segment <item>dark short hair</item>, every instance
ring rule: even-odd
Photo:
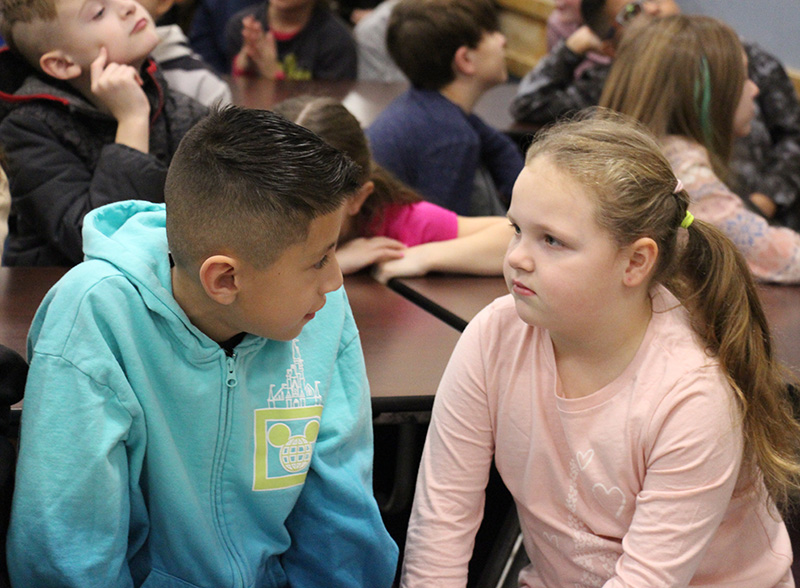
[[[581,16],[584,23],[596,34],[602,38],[606,38],[613,25],[606,12],[606,0],[581,0],[580,7]]]
[[[392,58],[414,86],[424,89],[438,90],[454,80],[455,76],[452,66],[453,59],[458,48],[464,46],[476,48],[485,33],[499,30],[499,23],[495,6],[491,0],[401,0],[393,9],[388,25],[386,37],[388,50]]]
[[[236,255],[261,268],[268,266],[290,246],[307,238],[310,223],[314,218],[336,211],[359,186],[359,168],[346,156],[320,139],[316,134],[272,112],[231,106],[212,111],[185,135],[174,156],[166,179],[167,238],[175,263],[184,267],[193,267],[211,255],[223,253]]]

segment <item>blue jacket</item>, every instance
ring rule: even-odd
[[[427,200],[462,215],[504,214],[507,204],[498,207],[499,203],[477,203],[472,201],[475,176],[479,169],[485,169],[491,177],[489,182],[493,184],[491,197],[509,203],[513,186],[524,164],[521,150],[510,138],[485,123],[476,114],[467,114],[458,106],[436,91],[418,89],[413,87],[392,102],[366,130],[374,159],[404,182],[422,194]]]
[[[231,355],[193,326],[172,295],[163,205],[130,200],[102,207],[86,216],[84,239],[87,261],[73,268],[47,295],[35,317],[27,342],[31,365],[24,406],[18,474],[8,544],[11,577],[16,586],[130,587],[378,587],[391,586],[398,550],[384,528],[371,488],[372,444],[370,401],[359,337],[343,288],[328,295],[326,305],[294,341],[282,342],[246,335]]]

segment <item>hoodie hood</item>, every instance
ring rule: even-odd
[[[136,286],[146,306],[152,311],[161,315],[170,322],[179,321],[183,326],[173,325],[176,331],[184,331],[184,327],[190,330],[203,347],[217,348],[215,344],[192,324],[172,294],[170,261],[166,235],[166,212],[164,203],[130,200],[110,204],[96,209],[86,215],[82,232],[85,261],[98,260],[112,265]]]

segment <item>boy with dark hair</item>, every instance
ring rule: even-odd
[[[514,182],[523,165],[521,151],[509,138],[486,124],[472,112],[475,104],[486,91],[508,79],[505,61],[505,38],[500,32],[495,8],[491,0],[402,0],[394,7],[387,30],[387,46],[391,56],[412,83],[412,88],[392,102],[367,130],[375,160],[432,202],[462,215],[475,216],[504,215]]]
[[[6,150],[12,203],[8,238],[3,260],[6,265],[73,265],[81,261],[81,230],[85,213],[99,206],[128,198],[161,202],[168,163],[184,133],[207,112],[205,107],[183,95],[169,90],[150,54],[159,41],[151,15],[135,0],[2,0],[2,34],[11,49],[0,51],[0,141]]]
[[[334,252],[346,200],[358,187],[357,166],[314,134],[270,112],[229,107],[213,113],[189,131],[175,155],[166,183],[166,205],[130,201],[108,205],[87,215],[85,246],[87,261],[72,269],[47,295],[33,322],[28,345],[31,358],[9,541],[10,577],[20,586],[202,586],[225,587],[352,586],[390,587],[395,574],[397,549],[384,528],[371,488],[372,440],[369,393],[360,343]]]

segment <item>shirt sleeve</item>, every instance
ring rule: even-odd
[[[524,76],[510,108],[512,116],[516,121],[537,124],[549,123],[561,117],[598,103],[609,67],[598,64],[584,71],[580,77],[575,78],[575,70],[582,62],[584,57],[572,52],[562,40],[552,52],[541,59],[534,69]]]
[[[16,116],[12,114],[2,124],[3,143],[12,169],[10,183],[14,214],[28,226],[36,227],[38,235],[74,265],[83,259],[81,234],[84,216],[91,210],[109,203],[129,199],[141,199],[156,202],[162,201],[167,167],[154,156],[117,143],[111,143],[102,147],[96,166],[92,169],[66,145],[62,137],[45,122],[36,117],[22,115]]]
[[[737,482],[742,461],[743,441],[740,424],[731,391],[723,375],[713,368],[706,367],[687,374],[666,396],[654,413],[651,423],[642,440],[645,464],[644,481],[636,499],[634,514],[628,530],[622,540],[623,552],[615,565],[615,575],[604,584],[604,588],[625,588],[633,586],[688,586],[699,566],[728,509]]]
[[[667,155],[673,166],[675,173],[682,181],[691,196],[691,209],[697,218],[715,225],[729,237],[743,254],[755,278],[762,281],[787,284],[800,283],[800,234],[788,228],[770,226],[764,218],[746,209],[741,199],[726,186],[714,173],[706,157],[693,144],[683,148],[678,144],[668,148]]]
[[[409,247],[430,242],[451,240],[458,236],[458,218],[456,213],[426,201],[398,206],[391,206],[386,212],[382,224],[375,229],[371,236],[384,236],[399,240]]]
[[[464,332],[453,353],[436,394],[431,422],[419,471],[413,507],[407,535],[401,584],[402,588],[428,587],[451,588],[466,586],[469,562],[474,546],[476,534],[482,519],[486,488],[494,450],[494,438],[484,375],[484,361],[480,345],[480,330],[474,320]]]
[[[355,586],[390,588],[395,576],[398,550],[383,524],[372,490],[372,471],[373,445],[370,397],[360,340],[356,336],[341,349],[325,406],[313,457],[303,490],[286,523],[292,540],[290,548],[283,555],[282,562],[291,586],[324,586],[332,588],[349,588]]]

